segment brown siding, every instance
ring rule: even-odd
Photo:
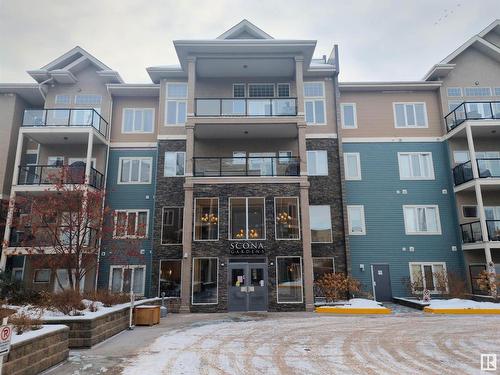
[[[111,142],[156,142],[158,125],[159,123],[159,97],[113,97],[113,110],[111,132]],[[123,108],[154,108],[154,128],[152,133],[126,134],[122,133]]]

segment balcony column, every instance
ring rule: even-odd
[[[300,176],[307,176],[307,157],[306,134],[306,130],[307,126],[305,122],[297,122],[298,136],[298,147],[300,163]]]
[[[483,203],[481,187],[478,180],[475,180],[475,187],[474,185],[475,191],[478,210],[481,228],[481,230],[483,242],[487,243],[489,240],[488,230],[487,225],[485,212],[484,207],[484,203]],[[490,260],[491,258],[491,253],[490,255]],[[488,252],[489,254],[489,250],[488,248]]]
[[[192,56],[187,58],[188,62],[188,91],[187,112],[187,116],[194,116],[195,112],[195,97],[196,75],[196,57]]]
[[[89,132],[88,137],[87,152],[86,156],[85,177],[85,182],[86,184],[90,184],[91,172],[91,167],[93,148],[93,141],[94,133],[92,129]]]
[[[14,167],[12,182],[12,185],[18,185],[19,179],[20,168],[23,149],[24,137],[22,130],[20,130],[18,136],[18,140],[17,144],[15,160]]]
[[[15,192],[11,191],[10,195],[7,215],[6,220],[6,224],[5,228],[4,233],[3,243],[1,247],[0,268],[1,271],[5,271],[6,264],[7,258],[6,251],[10,241],[11,229],[13,221],[14,216],[15,202]]]
[[[466,134],[471,165],[474,180],[479,178],[479,172],[476,158],[474,142],[470,124],[466,124]]]
[[[192,120],[188,119],[185,126],[186,130],[186,146],[185,177],[193,177],[193,168],[194,146],[194,124]]]
[[[303,256],[304,278],[304,285],[305,303],[306,311],[314,311],[314,301],[313,282],[314,284],[313,271],[312,253],[311,244],[311,238],[309,206],[309,182],[305,179],[300,182],[300,206],[302,229]]]
[[[296,85],[297,107],[297,116],[304,116],[304,94],[303,71],[303,64],[304,60],[302,56],[295,56],[295,79]]]
[[[191,271],[192,257],[191,252],[193,232],[192,234],[193,222],[193,186],[192,182],[186,182],[184,185],[184,193],[185,197],[183,215],[183,247],[181,281],[181,301],[180,312],[190,312],[191,290]]]

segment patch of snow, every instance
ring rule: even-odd
[[[435,309],[500,309],[500,303],[486,302],[480,302],[455,298],[454,299],[442,300],[431,300],[429,307]]]
[[[16,334],[14,330],[11,341],[11,344],[16,344],[33,339],[52,332],[67,328],[67,325],[43,325],[42,328],[25,332],[20,335]]]
[[[409,302],[423,306],[428,306],[430,302],[425,302],[416,298],[411,298],[395,297],[395,299],[403,301],[405,301]]]
[[[384,308],[381,303],[373,300],[360,298],[354,298],[347,301],[346,301],[341,305],[334,305],[330,307],[332,307],[341,309],[342,308]]]

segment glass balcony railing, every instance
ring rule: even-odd
[[[462,237],[462,242],[465,244],[471,243],[482,242],[483,239],[480,221],[476,221],[460,225],[461,229]],[[500,241],[500,220],[486,220],[486,224],[488,233],[488,241]]]
[[[492,241],[500,241],[500,220],[486,220],[487,227],[489,240]]]
[[[108,133],[108,124],[98,112],[94,109],[61,109],[25,109],[22,126],[27,127],[56,126],[81,127],[87,127],[92,126],[101,134],[106,137]]]
[[[296,98],[212,98],[203,99],[199,98],[195,100],[196,111],[195,116],[219,117],[244,116],[297,116],[297,111]]]
[[[70,246],[70,238],[73,238],[72,243],[73,246],[92,247],[97,246],[98,236],[98,232],[96,229],[87,227],[86,229],[81,231],[82,239],[80,240],[74,237],[79,233],[77,229],[66,226],[53,227],[45,226],[38,226],[35,230],[29,226],[11,227],[9,246],[12,247],[32,247],[56,246]]]
[[[478,166],[479,178],[500,178],[500,158],[480,158],[476,160]],[[466,162],[458,165],[453,169],[453,174],[455,186],[457,186],[466,182],[473,180],[473,176],[471,160]]]
[[[477,102],[464,102],[459,105],[445,117],[446,126],[449,132],[462,123],[467,120],[477,120],[496,119],[500,119],[500,101],[479,101]]]
[[[19,166],[19,172],[18,185],[43,185],[66,184],[85,184],[85,165],[72,166],[42,165],[25,165]],[[91,168],[88,184],[100,190],[102,190],[104,186],[104,175],[100,172],[93,168]]]
[[[214,177],[237,176],[300,176],[300,160],[296,157],[195,157],[193,160],[193,169],[195,177]]]

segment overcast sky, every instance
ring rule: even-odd
[[[500,0],[374,0],[211,0],[0,0],[0,82],[34,82],[24,71],[40,68],[76,45],[80,46],[120,73],[127,83],[151,82],[144,67],[178,63],[172,43],[176,39],[213,39],[245,17],[275,38],[292,39],[314,39],[318,41],[316,56],[328,55],[334,43],[339,45],[341,76],[342,81],[420,80],[430,67],[500,16]]]

